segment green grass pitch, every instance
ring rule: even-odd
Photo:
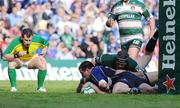
[[[47,81],[46,80],[45,85],[47,89],[47,93],[37,93],[36,90],[36,81],[17,81],[17,86],[18,92],[12,94],[9,90],[9,81],[0,81],[0,108],[180,108],[180,95],[162,95],[164,94],[158,95],[156,94],[152,95],[138,94],[140,95],[120,94],[110,94],[102,95],[94,94],[90,95],[80,94],[75,93],[75,89],[78,82],[76,81]]]

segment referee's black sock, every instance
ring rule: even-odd
[[[153,36],[149,41],[146,46],[146,51],[150,53],[153,52],[156,45],[157,40],[158,40],[159,35],[159,31],[157,29]]]

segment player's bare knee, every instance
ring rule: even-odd
[[[47,64],[44,58],[43,57],[39,57],[38,60],[38,68],[42,70],[46,70],[47,68]]]
[[[39,69],[42,70],[46,70],[47,68],[47,66],[43,64],[41,64],[40,66],[39,64]]]
[[[8,68],[12,69],[15,68],[16,68],[17,64],[14,62],[9,62],[8,64]]]

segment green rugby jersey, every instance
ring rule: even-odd
[[[22,57],[20,57],[20,60],[24,61],[28,61],[29,60],[35,55],[37,50],[39,49],[37,48],[43,48],[48,47],[49,44],[48,41],[45,40],[39,36],[35,35],[32,37],[32,41],[29,47],[28,52],[30,52],[26,55]],[[4,53],[4,55],[9,54],[14,54],[18,52],[25,51],[27,51],[27,49],[25,49],[21,41],[21,37],[18,37],[14,38],[8,46]]]
[[[142,16],[149,20],[150,17],[152,17],[152,14],[148,11],[143,3],[137,0],[130,0],[126,3],[120,1],[113,5],[113,6],[110,13],[108,18],[112,18],[118,22],[120,35],[122,37],[128,37],[134,35],[139,35],[143,36],[142,21]]]

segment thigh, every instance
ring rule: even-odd
[[[137,60],[139,53],[140,50],[142,45],[142,41],[139,39],[132,39],[134,40],[130,41],[128,51],[130,57],[136,60]]]
[[[146,53],[142,56],[140,57],[138,57],[137,61],[138,65],[142,68],[145,68],[148,64],[150,61],[152,57],[152,53]]]
[[[147,72],[147,76],[152,86],[153,85],[156,83],[157,83],[158,79],[158,72],[157,71],[155,72]]]
[[[28,66],[29,69],[38,69],[44,66],[46,66],[46,62],[44,58],[45,57],[39,56],[35,56],[37,57],[34,57],[29,61]]]
[[[112,91],[112,93],[128,93],[130,91],[130,87],[126,84],[122,82],[118,82],[114,84]]]
[[[14,61],[8,62],[8,67],[10,68],[14,68],[18,69],[22,66],[23,62],[19,59],[18,58],[16,59],[12,60]]]
[[[130,57],[136,61],[137,61],[137,60],[139,53],[140,49],[135,47],[131,47],[128,49],[128,53]]]

